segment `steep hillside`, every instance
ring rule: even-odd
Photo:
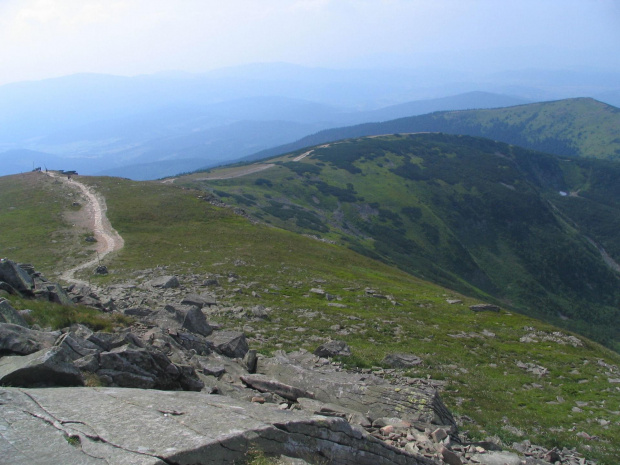
[[[111,274],[104,276],[83,272],[80,277],[102,287],[123,283],[118,289],[131,298],[135,289],[135,306],[155,308],[161,303],[143,298],[144,283],[155,274],[176,274],[182,282],[204,283],[205,289],[217,296],[218,305],[209,317],[228,328],[240,328],[249,336],[250,345],[266,355],[276,349],[313,349],[327,339],[342,339],[351,346],[352,354],[346,364],[367,369],[384,366],[383,356],[394,351],[418,355],[423,363],[406,371],[408,377],[437,379],[444,386],[442,395],[469,439],[480,440],[490,436],[508,446],[525,439],[551,447],[575,448],[601,464],[613,464],[620,453],[618,384],[620,357],[596,344],[528,317],[509,312],[472,312],[467,306],[479,302],[338,246],[273,227],[253,223],[233,209],[214,206],[205,193],[160,183],[141,183],[115,178],[79,178],[105,197],[111,222],[125,240],[125,247],[104,260]],[[21,261],[44,262],[41,270],[50,275],[59,268],[58,257],[75,256],[72,248],[84,242],[80,236],[54,235],[58,228],[72,227],[58,216],[75,208],[73,202],[81,203],[61,184],[49,183],[42,172],[0,179],[0,236],[2,240],[0,254]],[[334,176],[350,172],[310,156],[290,166],[315,166]],[[299,176],[284,165],[262,171],[258,187],[280,182],[266,177],[277,172],[294,179]],[[14,227],[39,231],[36,236],[7,233]],[[316,191],[314,196],[322,202],[339,200]],[[400,192],[394,178],[381,188]],[[345,185],[336,191],[342,197],[348,189]],[[427,208],[422,208],[422,219],[430,218]],[[362,163],[350,160],[349,170]],[[378,220],[370,206],[367,215]],[[7,198],[17,199],[8,208]],[[19,308],[28,308],[28,302],[22,302]],[[353,188],[361,191],[362,181]]]
[[[441,112],[377,123],[326,130],[293,143],[258,153],[248,158],[254,160],[286,153],[305,147],[347,138],[396,133],[440,132],[484,137],[536,150],[567,156],[620,160],[620,139],[616,130],[620,125],[620,109],[589,98],[578,98],[493,109]]]
[[[294,231],[317,235],[348,245],[351,249],[395,265],[410,273],[474,296],[488,295],[524,312],[579,332],[620,350],[620,334],[614,322],[619,319],[620,279],[616,262],[620,262],[620,244],[617,239],[620,193],[613,180],[620,177],[620,168],[616,163],[564,159],[478,138],[433,134],[395,135],[344,141],[271,160],[272,167],[248,176],[217,180],[218,173],[191,176],[186,178],[226,202],[236,204],[260,219]]]

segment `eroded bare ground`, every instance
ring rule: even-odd
[[[74,214],[75,223],[85,227],[93,232],[93,235],[96,241],[96,254],[98,255],[91,259],[63,272],[60,277],[62,280],[73,283],[86,284],[86,282],[75,278],[75,273],[86,268],[94,267],[107,255],[122,248],[124,244],[123,238],[112,227],[106,215],[107,208],[103,197],[97,194],[90,188],[78,181],[67,177],[55,172],[47,172],[48,175],[63,182],[69,187],[79,192],[85,203],[82,209]]]

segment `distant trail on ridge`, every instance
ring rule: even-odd
[[[63,272],[60,277],[67,282],[78,284],[88,285],[87,282],[74,278],[75,273],[83,269],[97,265],[100,259],[112,252],[121,249],[124,245],[124,240],[115,229],[113,229],[105,213],[107,209],[104,198],[95,194],[92,190],[82,183],[73,179],[71,180],[54,172],[47,172],[50,176],[60,180],[69,186],[79,189],[88,202],[84,209],[84,214],[89,218],[89,226],[92,230],[97,243],[96,251],[99,256]]]

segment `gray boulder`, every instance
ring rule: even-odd
[[[108,388],[12,389],[0,388],[0,421],[4,426],[0,441],[0,457],[11,457],[11,465],[40,465],[54,463],[70,465],[114,465],[213,464],[245,463],[247,450],[254,449],[264,451],[266,455],[302,458],[309,463],[328,463],[336,465],[427,465],[433,462],[397,449],[351,426],[341,418],[315,417],[305,411],[282,411],[273,407],[200,393]]]
[[[152,287],[166,289],[179,287],[180,284],[176,276],[161,276],[153,279],[148,282]]]
[[[10,295],[17,295],[20,293],[19,292],[7,283],[3,281],[0,281],[0,291],[4,291]]]
[[[231,358],[239,358],[243,359],[249,349],[246,337],[242,332],[232,331],[217,331],[207,338],[208,341],[213,344],[216,352]]]
[[[153,388],[167,390],[182,390],[187,389],[200,390],[203,386],[192,367],[181,367],[172,363],[165,355],[160,352],[150,351],[144,348],[135,347],[130,344],[99,354],[99,366],[96,373],[105,382],[121,387],[129,387],[145,389]]]
[[[194,352],[200,355],[209,355],[215,349],[212,342],[208,341],[207,338],[195,333],[180,331],[168,330],[169,335],[177,346],[178,346],[186,351]]]
[[[31,296],[34,287],[34,283],[32,277],[16,263],[10,260],[0,259],[0,281],[6,282],[8,284],[13,288],[22,294]]]
[[[387,366],[395,368],[410,368],[422,364],[422,360],[418,357],[414,355],[410,354],[402,353],[392,353],[394,354],[389,354],[384,357],[383,362]]]
[[[201,308],[205,306],[209,307],[217,304],[216,298],[214,296],[206,294],[188,294],[181,302],[181,304],[195,306]]]
[[[60,334],[59,332],[53,332],[51,333],[33,330],[26,327],[7,323],[0,324],[0,352],[4,353],[20,355],[28,355],[43,349],[52,347]]]
[[[35,296],[61,305],[70,306],[74,305],[73,299],[70,297],[58,283],[44,282],[36,280],[36,283],[34,292]]]
[[[176,304],[174,305],[166,305],[163,310],[159,310],[145,318],[147,322],[156,326],[173,330],[181,331],[185,330],[203,336],[208,336],[213,332],[213,328],[208,323],[204,314],[201,309],[196,306]]]
[[[122,346],[129,344],[139,347],[143,347],[144,345],[142,341],[137,336],[131,332],[127,331],[115,333],[97,332],[88,334],[89,330],[86,328],[82,327],[80,337],[100,347],[105,351],[109,351]]]
[[[487,465],[520,465],[523,463],[522,459],[516,454],[508,452],[501,452],[492,451],[482,454],[473,454],[471,458],[479,463],[483,463]]]
[[[153,311],[147,308],[139,307],[135,307],[133,308],[123,309],[123,313],[128,316],[141,317],[147,317],[153,314]]]
[[[349,346],[343,341],[332,340],[321,345],[314,351],[314,355],[325,358],[329,357],[340,356],[350,356],[351,352]]]
[[[26,322],[20,314],[11,306],[9,302],[5,299],[0,298],[0,323],[8,323],[17,325],[22,326],[27,326]]]
[[[199,307],[192,307],[185,315],[183,320],[182,327],[187,330],[191,332],[199,334],[203,336],[209,336],[213,332],[213,328],[209,325],[203,312]]]
[[[11,356],[0,359],[0,385],[24,387],[55,386],[80,386],[85,383],[79,370],[69,362],[69,358],[66,353],[66,348],[59,346],[42,350],[26,356]]]
[[[73,361],[88,355],[96,355],[102,351],[101,347],[87,340],[81,338],[73,332],[63,334],[56,342],[55,345],[67,348],[65,352],[71,361]]]
[[[499,312],[500,310],[501,309],[497,306],[492,304],[475,304],[477,305],[472,305],[469,307],[471,310],[476,312],[485,311]]]

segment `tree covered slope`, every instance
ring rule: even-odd
[[[472,295],[488,295],[523,312],[575,330],[618,350],[620,337],[616,323],[620,317],[620,278],[616,262],[620,262],[620,242],[616,233],[620,224],[620,191],[613,179],[620,179],[620,166],[612,162],[558,157],[480,138],[439,134],[421,134],[372,137],[344,141],[270,160],[272,167],[247,176],[216,180],[217,173],[194,175],[178,180],[213,193],[226,203],[236,204],[259,219],[292,230],[347,244],[351,249],[395,265],[412,274]]]

